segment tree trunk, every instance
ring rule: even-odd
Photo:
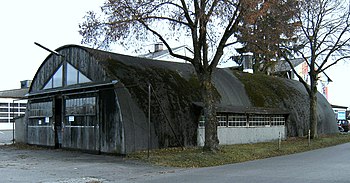
[[[216,103],[215,98],[213,91],[213,85],[210,74],[204,74],[199,77],[201,84],[202,94],[204,105],[205,127],[205,143],[203,149],[203,150],[208,151],[215,152],[219,150],[219,142],[217,134],[217,128],[216,107]]]
[[[318,137],[317,126],[318,126],[317,123],[317,87],[316,83],[318,81],[314,79],[311,79],[311,91],[309,95],[310,103],[310,135],[312,139],[314,139]]]

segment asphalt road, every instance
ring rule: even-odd
[[[350,143],[345,144],[323,149],[316,150],[308,152],[291,155],[272,158],[236,164],[215,167],[196,169],[185,170],[162,176],[148,178],[147,182],[157,183],[158,182],[169,182],[173,183],[178,182],[194,182],[209,183],[213,182],[228,183],[234,182],[241,183],[323,183],[350,183],[350,176],[349,172],[350,168],[350,160],[349,156],[350,148]]]
[[[192,169],[182,169],[154,166],[138,162],[125,160],[120,157],[101,155],[94,155],[71,151],[39,149],[29,150],[19,150],[9,146],[0,146],[0,182],[63,182],[67,183],[94,182],[148,182],[161,183],[196,182],[207,183],[212,182],[229,183],[233,182],[242,183],[296,183],[300,182],[305,183],[341,183],[350,182],[350,162],[349,157],[350,147],[350,143],[341,145],[297,154],[241,163],[215,167]]]

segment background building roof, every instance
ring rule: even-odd
[[[288,62],[281,60],[283,61],[278,61],[275,68],[275,72],[288,71],[292,70],[291,69],[290,64],[289,66]],[[303,63],[304,61],[304,59],[300,58],[296,59],[289,60],[292,62],[292,63],[294,67],[295,67]]]
[[[148,54],[139,55],[139,57],[154,59],[159,59],[166,56],[170,55],[169,50],[167,49],[163,50],[159,50],[154,52],[146,53]],[[182,49],[186,49],[190,52],[192,53],[192,50],[187,47],[186,45],[183,45],[178,47],[172,48],[173,53],[174,52],[176,52]]]
[[[25,98],[25,97],[28,92],[29,88],[24,88],[22,89],[18,89],[8,90],[0,91],[0,98]]]

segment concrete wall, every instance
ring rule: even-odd
[[[27,143],[27,134],[25,121],[25,117],[23,116],[19,118],[16,118],[15,121],[15,142],[26,143]]]
[[[281,133],[281,137],[282,139],[286,139],[286,137],[285,126],[273,126],[271,127],[218,127],[218,133],[219,143],[220,145],[239,144],[265,142],[279,139],[279,133]],[[197,140],[198,146],[203,146],[204,144],[205,134],[205,130],[202,126],[198,128]]]

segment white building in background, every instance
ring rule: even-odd
[[[155,44],[154,43],[154,48],[153,53],[150,49],[149,53],[137,56],[140,57],[147,58],[151,59],[167,61],[175,62],[188,63],[190,63],[182,59],[177,58],[170,55],[169,50],[165,49],[163,49],[163,44],[159,43]],[[172,51],[177,54],[187,56],[191,58],[193,57],[193,52],[188,46],[184,45],[178,47],[172,48]]]
[[[329,73],[329,75],[332,79],[334,81],[330,83],[328,88],[329,92],[329,100],[331,104],[334,104],[343,106],[350,107],[350,95],[349,97],[350,86],[348,83],[348,81],[350,77],[350,59],[343,62],[337,64],[327,69],[327,73]]]
[[[344,120],[348,119],[347,112],[346,114],[347,110],[348,107],[344,106],[335,105],[331,105],[335,114],[335,118],[338,120]]]
[[[309,68],[307,63],[304,59],[300,58],[299,59],[295,59],[291,60],[292,63],[298,75],[302,77],[305,82],[310,83],[309,70]],[[287,62],[283,61],[280,61],[275,67],[274,73],[279,73],[285,77],[296,80],[300,79],[295,75],[290,66]],[[322,72],[319,76],[317,87],[318,91],[328,100],[328,91],[329,83],[334,81],[324,72]]]
[[[25,115],[25,113],[27,105],[27,101],[25,97],[28,92],[31,81],[29,80],[24,80],[26,81],[21,81],[21,88],[19,89],[8,90],[0,91],[0,130],[12,130],[14,127],[13,123],[15,118],[20,116]]]

